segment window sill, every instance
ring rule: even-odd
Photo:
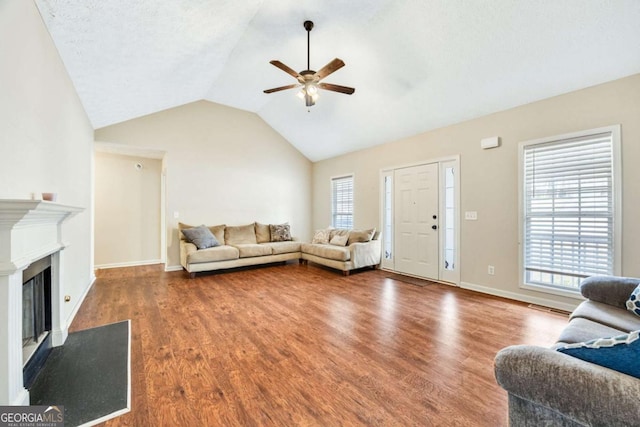
[[[579,290],[565,289],[558,288],[554,287],[535,284],[529,284],[525,283],[520,285],[520,288],[533,291],[556,295],[571,298],[581,300],[585,300]]]

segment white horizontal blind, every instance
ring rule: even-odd
[[[332,178],[332,226],[336,228],[342,228],[349,229],[353,228],[353,176],[343,176],[345,177]]]
[[[524,256],[525,279],[527,283],[538,284],[556,287],[577,289],[582,278],[593,275],[613,275],[614,261],[613,140],[610,132],[576,138],[524,146],[524,231],[525,235]]]

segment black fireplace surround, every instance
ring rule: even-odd
[[[34,344],[43,339],[23,368],[23,380],[25,388],[29,388],[46,360],[51,350],[51,336],[48,332],[52,329],[51,298],[51,257],[47,256],[33,263],[23,272],[22,325],[22,339],[23,347]]]

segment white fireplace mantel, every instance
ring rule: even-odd
[[[62,222],[83,211],[83,208],[36,200],[0,200],[0,405],[29,405],[29,395],[23,384],[22,371],[23,367],[22,352],[22,272],[33,262],[44,257],[51,255],[51,271],[52,345],[57,346],[64,344],[67,334],[66,322],[63,318],[64,288],[61,272],[61,250],[65,248],[62,238]]]
[[[36,260],[63,248],[62,236],[60,230],[60,225],[65,220],[85,209],[81,208],[37,200],[0,200],[0,275],[9,274],[16,270],[22,270],[32,262]]]

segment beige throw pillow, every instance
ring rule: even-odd
[[[348,234],[340,235],[341,234],[336,234],[330,241],[331,246],[332,245],[339,246],[346,246],[349,236]]]
[[[312,244],[328,244],[329,242],[331,228],[326,228],[328,229],[324,229],[316,230],[312,240]]]
[[[349,234],[349,230],[347,229],[334,229],[332,228],[330,232],[330,236],[329,240],[330,240],[337,235],[346,236],[350,235]]]
[[[376,230],[374,228],[366,230],[352,230],[349,234],[348,244],[359,242],[369,242],[372,238]]]

